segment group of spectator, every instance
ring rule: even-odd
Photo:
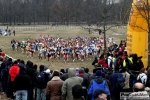
[[[37,65],[30,61],[26,63],[22,60],[18,59],[14,61],[10,58],[3,59],[0,52],[0,76],[1,92],[6,94],[8,98],[19,100],[121,100],[121,96],[120,93],[125,92],[131,92],[128,97],[124,98],[125,99],[133,100],[137,99],[148,100],[150,95],[148,93],[150,85],[150,68],[144,68],[141,58],[136,54],[128,55],[125,49],[123,42],[121,42],[120,45],[115,48],[109,48],[108,52],[96,57],[95,58],[92,64],[94,66],[92,74],[89,73],[89,69],[84,67],[78,68],[71,68],[61,69],[60,71],[56,70],[51,70],[47,67],[43,65],[39,65],[39,72]]]
[[[3,31],[0,29],[0,35],[7,36],[11,36],[11,33],[13,33],[14,37],[15,35],[15,30],[13,30],[13,32],[10,31],[12,30],[8,30],[8,27],[7,29]]]

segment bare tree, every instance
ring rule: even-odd
[[[106,32],[113,27],[115,26],[112,26],[113,22],[111,16],[112,18],[113,14],[112,12],[111,14],[113,7],[115,7],[113,0],[96,0],[92,7],[93,7],[93,9],[95,9],[99,12],[94,12],[92,15],[92,11],[94,11],[92,10],[90,15],[86,17],[88,18],[87,19],[90,21],[87,21],[87,23],[90,27],[91,24],[97,25],[97,28],[89,28],[87,29],[91,29],[99,32],[100,35],[102,33],[104,36],[104,52],[106,52],[106,46],[107,48],[106,43]]]
[[[61,4],[62,14],[62,19],[65,25],[66,23],[68,26],[70,19],[70,12],[69,8],[70,10],[69,2],[71,1],[67,0],[61,0]]]
[[[97,21],[101,22],[101,19],[99,19],[99,14],[100,14],[103,7],[104,7],[105,3],[107,3],[106,6],[107,7],[109,3],[112,4],[112,1],[114,1],[114,7],[108,12],[111,16],[112,15],[109,19],[109,21],[111,20],[120,21],[123,17],[124,13],[128,7],[127,5],[129,4],[131,0],[125,0],[127,1],[121,0],[118,1],[116,0],[0,0],[0,14],[1,14],[0,18],[0,22],[7,23],[11,24],[13,22],[14,24],[18,23],[20,24],[22,23],[23,24],[27,22],[30,23],[42,22],[47,23],[57,21],[65,23],[68,25],[70,21],[70,23],[79,23],[87,22],[89,24],[93,24],[97,23]],[[119,7],[121,8],[116,8]],[[119,12],[120,14],[117,13]]]
[[[55,1],[50,8],[52,15],[54,16],[52,17],[54,22],[55,22],[56,25],[58,21],[59,22],[61,19],[61,12],[60,3],[57,1]]]

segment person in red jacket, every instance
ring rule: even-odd
[[[102,54],[98,60],[98,62],[101,66],[102,65],[103,68],[108,68],[108,65],[106,60],[108,59],[104,58],[104,54],[103,56]]]
[[[12,67],[10,67],[9,74],[12,82],[14,82],[16,75],[20,73],[20,69],[18,65],[18,62],[16,61],[14,61],[14,65],[13,63]]]
[[[12,99],[14,99],[13,94],[13,86],[15,78],[20,72],[20,68],[19,68],[17,60],[16,62],[15,60],[13,64],[10,68],[9,71],[10,80],[8,84],[9,86],[8,85],[9,89],[8,87],[9,93],[9,97]]]

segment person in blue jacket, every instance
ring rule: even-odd
[[[105,90],[107,94],[107,100],[110,100],[110,92],[106,81],[102,79],[104,78],[101,77],[102,73],[101,70],[97,70],[96,73],[96,79],[91,80],[89,87],[88,92],[87,100],[94,100],[94,97],[93,99],[92,95],[96,89],[100,88],[101,89]]]

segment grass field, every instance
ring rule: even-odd
[[[46,60],[39,61],[37,54],[36,55],[35,54],[33,59],[29,58],[25,55],[24,55],[19,51],[12,51],[11,49],[11,45],[10,43],[12,39],[18,40],[20,41],[25,40],[30,38],[31,39],[38,39],[40,35],[40,34],[52,36],[50,37],[61,37],[66,38],[79,36],[94,37],[92,36],[99,37],[103,37],[103,34],[101,35],[98,34],[98,32],[94,32],[91,34],[88,33],[88,30],[86,30],[82,28],[79,26],[60,26],[56,27],[46,26],[40,25],[42,26],[23,26],[19,27],[17,26],[9,28],[12,29],[10,30],[15,29],[16,33],[16,36],[13,36],[13,34],[10,36],[0,36],[0,48],[4,51],[5,51],[7,55],[11,56],[16,59],[18,59],[19,58],[24,60],[25,62],[29,60],[33,62],[33,63],[38,65],[38,66],[42,64],[48,66],[49,68],[54,70],[55,69],[59,70],[63,68],[72,67],[86,67],[90,69],[90,73],[92,71],[93,67],[91,64],[93,60],[87,60],[83,62],[79,61],[73,62],[72,61],[65,63],[63,61],[57,62],[52,62],[54,63],[49,62]],[[106,33],[107,37],[113,37],[117,44],[118,43],[122,40],[126,39],[126,28],[113,28],[115,29],[108,30]],[[4,26],[0,26],[1,29],[3,29],[6,27]]]

